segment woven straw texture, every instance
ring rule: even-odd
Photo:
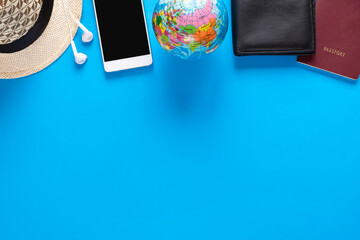
[[[6,79],[19,78],[33,74],[42,70],[58,59],[69,46],[71,41],[74,36],[70,37],[65,13],[63,5],[67,6],[67,0],[54,0],[54,3],[52,15],[47,27],[43,33],[32,45],[21,51],[13,53],[7,54],[0,53],[0,78]],[[81,19],[82,4],[82,0],[71,0],[70,3],[71,10],[77,19]],[[73,35],[75,35],[77,30],[77,26],[75,22],[71,20],[71,26],[73,31]]]
[[[34,25],[38,19],[42,4],[42,0],[5,0],[7,1],[0,0],[0,43],[2,45],[11,43],[17,40],[28,33],[28,32]]]

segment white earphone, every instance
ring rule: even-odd
[[[93,36],[92,32],[89,31],[80,21],[76,19],[74,15],[70,12],[71,15],[74,20],[78,26],[79,27],[83,30],[82,41],[85,43],[91,42],[93,40]]]
[[[63,5],[68,24],[69,29],[70,39],[72,39],[73,34],[70,22],[69,15],[71,15],[71,16],[78,26],[80,28],[83,30],[82,41],[85,43],[91,42],[93,38],[93,34],[82,24],[76,18],[72,13],[70,9],[70,0],[68,0],[67,3],[67,8],[65,8],[64,2],[63,0]],[[75,62],[80,65],[84,64],[86,61],[88,57],[84,54],[82,53],[78,53],[74,40],[71,41],[71,46],[74,54]]]
[[[80,65],[84,64],[86,61],[88,57],[86,57],[88,56],[82,53],[78,53],[74,41],[71,41],[71,44],[75,59],[75,62]]]

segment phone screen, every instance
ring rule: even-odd
[[[124,0],[118,1],[94,0],[101,40],[102,49],[105,62],[141,56],[150,54],[148,39],[146,29],[142,4],[141,0]]]

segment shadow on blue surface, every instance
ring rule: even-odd
[[[108,73],[104,71],[105,78],[108,80],[120,80],[124,78],[124,77],[135,76],[133,75],[140,76],[145,76],[153,72],[154,68],[154,67],[152,64],[151,66],[141,67],[142,68],[137,68],[121,71]]]
[[[265,68],[269,68],[290,67],[296,67],[297,65],[296,58],[293,56],[246,56],[238,57],[234,56],[234,65],[235,69]]]
[[[164,63],[162,76],[163,84],[164,101],[166,101],[168,105],[168,110],[172,112],[177,112],[177,114],[194,114],[194,112],[212,111],[219,99],[220,83],[226,76],[223,76],[217,69],[212,67],[206,68],[203,66],[216,66],[216,58],[212,57],[206,57],[197,61],[182,60],[182,59],[166,54]]]
[[[22,100],[18,99],[19,94],[24,97],[28,94],[27,89],[28,88],[30,84],[34,84],[26,78],[20,78],[18,79],[0,79],[0,120],[3,116],[2,112],[6,112],[6,110],[10,109],[12,104],[17,101],[21,101]]]
[[[355,85],[358,82],[341,76],[319,69],[315,68],[302,64],[298,63],[296,60],[297,56],[246,56],[238,57],[234,56],[234,66],[236,70],[253,69],[264,69],[287,68],[301,68],[314,73],[318,74],[323,75],[331,79],[348,83]]]
[[[338,81],[342,81],[353,85],[357,84],[357,81],[347,78],[331,73],[320,69],[315,68],[302,64],[299,63],[298,65],[302,68],[312,72],[318,75],[320,75],[318,74],[326,76],[330,79],[333,79]]]

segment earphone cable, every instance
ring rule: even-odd
[[[67,0],[67,9],[65,6],[64,1],[66,0],[62,0],[62,2],[66,18],[69,30],[70,36],[70,41],[72,41],[73,33],[72,35],[72,30],[70,22],[69,15],[70,0]]]

